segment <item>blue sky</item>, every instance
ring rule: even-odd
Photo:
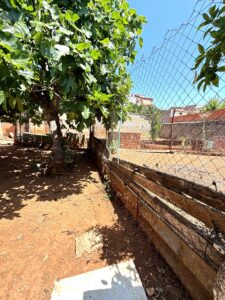
[[[197,85],[193,83],[195,76],[195,71],[192,69],[199,54],[198,49],[199,42],[206,47],[209,47],[210,37],[208,36],[203,40],[203,32],[196,30],[202,21],[202,14],[207,12],[216,0],[128,0],[131,7],[136,9],[138,13],[147,17],[148,22],[144,27],[143,37],[144,41],[144,45],[143,49],[137,48],[138,54],[136,62],[134,66],[129,66],[129,70],[133,84],[132,93],[145,95],[154,99],[154,103],[160,108],[165,109],[172,106],[199,105],[204,105],[213,97],[225,99],[225,81],[221,82],[220,88],[208,87],[206,92],[197,90]],[[167,32],[169,30],[178,29],[178,30]],[[156,48],[152,53],[152,47]],[[181,26],[183,24],[187,25]]]
[[[148,55],[153,47],[158,45],[162,43],[164,37],[167,30],[177,28],[183,23],[187,21],[196,3],[196,0],[134,0],[128,0],[131,7],[136,9],[138,13],[147,17],[148,23],[144,27],[143,37],[144,39],[144,45],[143,49],[139,50],[139,55]]]

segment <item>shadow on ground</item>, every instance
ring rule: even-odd
[[[174,274],[150,241],[123,205],[120,200],[113,200],[112,202],[114,210],[118,217],[117,223],[110,227],[107,226],[103,227],[99,227],[99,226],[92,228],[96,233],[102,236],[103,243],[103,247],[101,255],[101,259],[106,261],[110,265],[118,263],[124,260],[133,259],[144,287],[148,290],[151,295],[150,299],[163,299],[190,300],[190,297],[179,282]]]
[[[96,183],[96,180],[92,176],[92,172],[97,170],[89,160],[88,165],[87,164],[87,153],[81,151],[76,153],[75,160],[70,171],[65,172],[64,176],[52,176],[40,174],[35,168],[35,164],[43,164],[48,161],[50,153],[36,149],[13,146],[0,146],[0,178],[1,182],[0,187],[0,218],[12,219],[21,216],[19,212],[23,207],[27,205],[26,201],[35,197],[37,201],[57,201],[71,195],[81,193],[88,182]]]

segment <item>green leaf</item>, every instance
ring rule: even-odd
[[[10,0],[11,5],[15,8],[17,7],[15,0]]]
[[[121,15],[119,11],[114,11],[112,14],[112,18],[117,20],[121,18]]]
[[[200,55],[196,60],[195,66],[194,69],[197,69],[204,59],[206,57],[204,55]]]
[[[108,38],[106,38],[100,41],[100,43],[104,45],[108,45],[110,43],[110,39]]]
[[[76,49],[79,51],[82,51],[91,47],[91,43],[87,42],[89,43],[80,43],[76,45]]]
[[[23,112],[24,110],[22,100],[19,98],[16,99],[17,103],[17,107],[20,112]]]
[[[53,5],[49,7],[49,10],[51,14],[53,20],[57,20],[59,18],[59,14],[58,10],[57,5]]]
[[[208,22],[210,19],[208,15],[209,14],[203,13],[203,18],[206,19],[204,20]]]
[[[21,69],[26,68],[27,70],[27,72],[30,67],[30,58],[29,54],[28,54],[24,52],[18,51],[16,51],[11,54],[11,62],[16,68]]]
[[[69,36],[74,34],[74,32],[65,28],[61,27],[56,31],[56,32],[67,35]]]
[[[217,87],[219,87],[219,77],[217,74],[215,78],[212,82],[212,84]]]
[[[225,66],[222,66],[218,68],[218,71],[221,72],[225,72]]]
[[[22,4],[22,8],[29,12],[32,12],[34,10],[32,5],[30,5]]]
[[[92,32],[88,30],[84,29],[82,29],[82,33],[84,33],[87,38],[90,39],[91,35],[92,37]]]
[[[85,106],[84,105],[83,109],[82,113],[81,113],[84,119],[88,119],[90,115],[90,111],[89,107]]]
[[[197,88],[199,91],[201,87],[205,81],[204,79],[200,81],[197,86]]]
[[[108,110],[103,106],[98,107],[100,108],[102,114],[106,119],[109,115],[109,114]]]
[[[0,32],[0,46],[1,46],[6,49],[10,51],[11,52],[16,49],[18,49],[19,44],[16,38],[9,33],[4,33],[4,34]]]
[[[205,52],[205,51],[204,47],[200,44],[199,43],[198,48],[199,52],[202,54],[206,53]]]
[[[139,39],[139,45],[142,49],[143,45],[143,38],[141,36]]]
[[[3,91],[0,91],[0,105],[2,105],[5,100],[5,95]]]
[[[105,75],[108,71],[106,67],[107,66],[103,64],[102,66],[101,64],[100,70],[102,75]]]
[[[99,50],[95,49],[91,51],[91,56],[93,60],[98,60],[101,56],[101,52]]]
[[[76,81],[74,77],[75,76],[70,76],[72,75],[65,77],[61,83],[61,85],[63,89],[63,91],[65,94],[66,95],[70,92],[75,90],[76,88]]]
[[[20,22],[15,23],[14,28],[14,33],[16,37],[23,38],[25,36],[30,36],[30,32],[28,27],[27,26],[23,21],[18,21]]]
[[[209,14],[213,17],[217,16],[216,15],[216,5],[212,6],[209,10]]]
[[[14,97],[10,95],[9,100],[9,104],[12,109],[14,109],[16,105],[17,101],[16,103],[16,98],[14,98]]]
[[[106,38],[102,40],[99,42],[105,46],[107,46],[107,48],[112,49],[114,48],[114,46],[112,42],[111,42],[109,38]]]
[[[67,20],[74,23],[75,22],[79,20],[80,18],[78,14],[74,13],[70,10],[67,10],[66,14],[65,15],[66,20]]]
[[[36,21],[30,21],[30,23],[32,26],[33,27],[34,27],[36,32],[41,32],[45,29],[43,28],[46,28],[50,30],[54,28],[51,26],[51,25],[43,23],[44,22],[38,21],[34,20]]]

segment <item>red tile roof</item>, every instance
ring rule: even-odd
[[[217,110],[210,112],[202,113],[186,114],[188,115],[178,116],[173,118],[173,123],[184,122],[189,122],[206,121],[212,121],[221,120],[225,119],[225,109],[219,109],[221,110]],[[171,121],[172,123],[172,119],[171,117]]]

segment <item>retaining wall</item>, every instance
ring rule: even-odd
[[[195,300],[212,300],[217,293],[218,289],[225,289],[225,281],[215,280],[218,272],[224,272],[225,267],[222,267],[225,260],[225,244],[223,238],[225,235],[225,194],[220,193],[211,189],[177,177],[156,171],[146,167],[143,167],[124,161],[109,160],[109,153],[104,144],[92,137],[91,146],[91,150],[92,156],[102,174],[107,174],[110,179],[112,187],[117,195],[122,201],[133,217],[138,222],[177,276]]]

